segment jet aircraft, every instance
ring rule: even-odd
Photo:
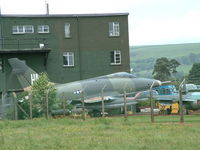
[[[140,96],[140,91],[148,90],[153,83],[153,87],[159,86],[163,83],[159,80],[144,78],[137,78],[133,75],[129,73],[123,72],[120,72],[88,79],[78,81],[62,84],[54,84],[57,92],[57,97],[61,99],[65,99],[68,103],[73,104],[78,107],[81,107],[80,103],[84,102],[85,108],[91,111],[100,111],[102,108],[102,92],[103,94],[103,99],[105,102],[105,109],[121,108],[124,104],[124,91],[126,92],[127,98],[127,105],[132,105],[137,103],[137,100]],[[17,77],[24,90],[30,90],[33,83],[38,77],[38,74],[32,69],[26,65],[25,61],[21,60],[17,58],[12,58],[8,60],[12,68],[13,72]]]
[[[159,92],[158,93],[157,95],[154,95],[155,100],[159,102],[162,105],[170,105],[179,101],[179,94],[174,85],[163,85],[159,87],[156,87],[155,90]],[[183,95],[183,104],[187,110],[195,110],[200,109],[200,92],[191,91]]]

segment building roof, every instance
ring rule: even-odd
[[[130,14],[128,13],[97,13],[95,14],[0,14],[0,17],[20,17],[24,18],[22,17],[26,18],[30,17],[37,18],[44,17],[44,18],[48,17],[46,18],[61,17],[97,17],[112,16],[127,16]]]

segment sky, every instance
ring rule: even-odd
[[[49,8],[50,14],[61,14],[102,13],[120,13],[129,12],[129,42],[131,46],[142,45],[155,45],[183,43],[200,43],[200,0],[120,0],[56,0],[46,0],[49,4]],[[0,0],[1,14],[46,14],[45,4],[45,0]]]

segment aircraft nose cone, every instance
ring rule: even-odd
[[[151,83],[150,87],[156,87],[162,85],[162,82],[158,80],[153,80]]]
[[[148,83],[148,88],[155,87],[162,85],[162,82],[158,80],[152,79],[150,79]]]
[[[161,86],[162,84],[162,82],[158,80],[155,80],[155,85]]]

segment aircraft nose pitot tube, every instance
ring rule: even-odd
[[[158,80],[153,79],[152,78],[148,84],[149,89],[151,87],[156,87],[162,85],[162,82]]]
[[[158,80],[154,80],[154,86],[161,86],[162,84],[162,82]]]

